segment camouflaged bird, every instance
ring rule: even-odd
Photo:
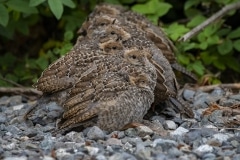
[[[178,83],[172,68],[176,62],[174,54],[174,47],[170,40],[165,36],[161,30],[153,25],[144,17],[118,6],[108,5],[103,4],[96,7],[83,24],[79,31],[80,35],[72,50],[52,64],[44,71],[34,86],[44,93],[44,98],[48,97],[50,101],[54,101],[63,107],[64,111],[56,131],[61,133],[77,127],[86,127],[90,125],[96,125],[108,131],[118,130],[130,123],[142,121],[144,116],[147,112],[153,103],[169,102],[173,105],[181,109],[181,102],[179,102],[177,97],[178,89]],[[181,71],[188,74],[187,70],[183,69]]]

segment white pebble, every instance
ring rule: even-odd
[[[198,152],[204,153],[208,152],[212,152],[213,151],[213,147],[207,144],[203,145],[202,145],[198,147],[195,151]]]
[[[217,133],[218,134],[214,134],[213,137],[214,138],[216,139],[222,143],[223,142],[228,140],[226,139],[228,139],[233,136],[227,134]]]
[[[189,132],[189,130],[182,127],[178,127],[176,130],[171,132],[170,135],[175,136],[182,136],[188,132]]]
[[[24,106],[24,104],[20,104],[20,105],[13,106],[13,110],[21,110]]]
[[[166,120],[164,123],[165,130],[166,129],[174,130],[178,127],[177,126],[175,122],[170,120]]]

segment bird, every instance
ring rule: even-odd
[[[144,116],[153,104],[158,104],[164,102],[183,110],[181,101],[177,99],[179,87],[177,79],[173,69],[173,64],[177,64],[174,53],[174,46],[170,40],[165,36],[162,30],[154,26],[144,17],[130,11],[120,6],[104,4],[96,6],[95,10],[91,13],[78,31],[79,36],[73,48],[65,55],[54,62],[45,69],[39,79],[33,86],[44,93],[42,99],[47,99],[55,102],[62,107],[64,111],[57,124],[56,133],[63,133],[74,128],[84,128],[88,126],[96,125],[107,131],[118,130],[124,128],[127,124],[135,122],[142,122]],[[183,68],[182,72],[186,72]]]

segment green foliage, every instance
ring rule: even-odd
[[[176,42],[180,37],[198,25],[224,6],[239,0],[217,0],[213,1],[199,0],[183,0],[180,4],[178,0],[103,0],[97,1],[91,0],[87,1],[67,0],[0,0],[0,46],[1,50],[0,61],[0,86],[10,86],[14,84],[1,79],[6,79],[23,85],[30,86],[35,82],[45,68],[52,62],[68,52],[72,47],[76,40],[77,36],[77,31],[87,16],[98,2],[103,2],[123,5],[137,12],[145,15],[155,24],[163,23],[162,26],[169,37],[175,44],[179,51],[176,55],[179,62],[194,72],[200,77],[207,77],[209,83],[218,83],[226,79],[216,76],[226,73],[233,73],[237,76],[240,71],[240,59],[239,55],[240,49],[240,27],[236,27],[233,23],[228,23],[227,21],[238,14],[234,11],[206,28],[192,39],[187,42]],[[232,78],[230,81],[237,80]]]

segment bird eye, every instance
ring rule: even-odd
[[[116,50],[118,48],[115,46],[111,48],[114,50]]]
[[[132,58],[134,59],[138,58],[134,55],[132,55]]]
[[[111,34],[114,35],[115,33],[116,32],[112,31]]]
[[[103,26],[106,24],[104,23],[99,24],[102,26]]]

